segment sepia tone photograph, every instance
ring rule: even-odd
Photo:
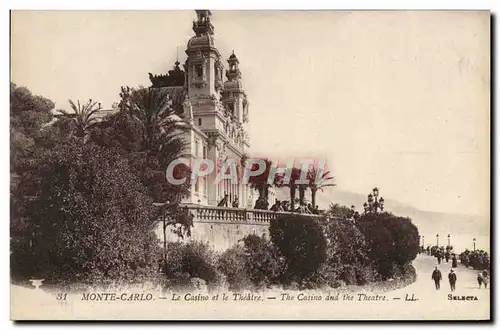
[[[490,106],[491,12],[483,11],[198,10],[62,11],[11,10],[10,17],[10,312],[11,320],[183,320],[474,321],[491,321]]]

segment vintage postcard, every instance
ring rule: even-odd
[[[10,156],[10,299],[12,320],[491,320],[490,255],[490,11],[222,11],[202,9],[179,11],[11,11]]]

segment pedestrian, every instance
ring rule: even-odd
[[[457,267],[457,259],[455,253],[452,258],[452,267],[455,268]]]
[[[450,288],[452,292],[455,291],[455,286],[457,279],[457,277],[453,270],[454,269],[451,269],[449,274],[448,277],[450,285]]]
[[[438,254],[437,258],[438,262],[439,265],[441,262],[441,258],[442,260],[441,255]]]
[[[435,284],[436,290],[440,290],[440,282],[442,278],[442,275],[440,271],[436,265],[435,269],[432,274],[432,280],[434,280]]]
[[[479,287],[480,289],[483,282],[483,276],[481,272],[479,272],[477,278],[478,283]]]
[[[488,283],[489,281],[488,272],[485,270],[482,275],[483,277],[483,281],[485,289],[487,289]]]

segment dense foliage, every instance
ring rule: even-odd
[[[419,249],[419,238],[418,229],[411,222],[410,218],[399,217],[389,213],[386,212],[382,213],[375,213],[363,214],[357,222],[368,243],[368,256],[377,266],[379,274],[384,278],[388,278],[393,276],[395,268],[401,267],[410,262],[417,256]]]
[[[13,265],[31,261],[32,275],[55,281],[70,281],[100,283],[109,278],[128,281],[137,280],[157,269],[155,257],[158,244],[153,234],[153,211],[151,207],[152,200],[136,176],[131,172],[127,162],[111,151],[91,144],[84,144],[77,140],[69,140],[56,148],[46,151],[43,162],[38,169],[41,177],[39,191],[28,205],[26,215],[31,220],[25,231],[31,233],[30,250],[13,251],[13,258],[20,258]],[[29,253],[20,255],[23,251]]]
[[[180,287],[189,287],[192,283],[193,278],[202,279],[209,289],[217,287],[223,284],[224,278],[222,274],[217,267],[217,254],[212,250],[208,244],[199,242],[192,242],[186,243],[176,242],[167,244],[167,258],[164,271],[171,286]]]
[[[288,214],[271,221],[269,230],[272,242],[279,250],[284,257],[286,266],[285,282],[296,282],[300,284],[308,280],[309,277],[313,275],[326,260],[326,246],[327,244],[320,220],[298,215],[292,215]]]
[[[158,242],[153,232],[153,226],[163,208],[153,208],[153,202],[178,202],[188,191],[188,185],[170,186],[165,178],[165,171],[170,162],[183,154],[184,144],[178,133],[182,130],[170,107],[168,95],[150,88],[122,89],[120,111],[116,114],[97,121],[96,102],[83,103],[70,101],[72,112],[61,111],[55,116],[54,103],[46,98],[33,95],[28,89],[11,84],[11,253],[12,275],[18,279],[36,276],[59,282],[83,282],[102,283],[119,280],[138,280],[158,269]],[[179,233],[190,234],[191,216],[178,211],[166,221]],[[190,176],[189,169],[177,166],[173,176],[180,178]]]
[[[242,240],[243,246],[238,245],[225,251],[219,258],[219,266],[222,271],[226,275],[230,290],[239,290],[251,288],[257,289],[269,287],[271,285],[280,283],[283,274],[285,270],[285,264],[284,259],[274,245],[268,239],[254,235],[248,235]]]
[[[180,206],[179,201],[189,192],[190,184],[172,185],[165,178],[165,171],[172,161],[183,156],[185,144],[180,135],[186,127],[174,114],[169,97],[161,90],[149,88],[122,88],[118,112],[103,119],[96,119],[96,102],[70,102],[73,112],[58,111],[61,115],[54,117],[54,102],[33,94],[28,89],[11,84],[11,256],[12,274],[15,278],[42,277],[52,283],[83,283],[104,284],[118,281],[131,282],[160,277],[170,286],[215,288],[228,284],[231,290],[260,289],[276,285],[287,287],[311,288],[324,286],[359,285],[375,281],[412,275],[414,271],[410,264],[417,254],[419,241],[418,231],[408,218],[402,218],[386,212],[359,214],[352,208],[334,204],[326,215],[314,218],[298,214],[283,213],[269,225],[270,239],[253,235],[246,236],[238,245],[218,255],[206,242],[165,243],[162,251],[154,232],[158,220],[163,218],[164,235],[168,227],[181,237],[189,236],[194,217],[188,209]],[[332,179],[328,172],[321,174],[325,182],[317,183],[315,178],[318,173],[308,172],[309,183],[295,184],[301,172],[294,167],[291,171],[290,196],[293,211],[297,190],[300,204],[304,206],[306,190],[310,189],[313,203],[317,191],[332,185],[326,182]],[[250,179],[250,185],[259,191],[262,200],[268,200],[268,178],[270,161],[266,160],[266,172]],[[476,269],[489,268],[489,256],[479,251],[464,253],[462,257]],[[173,176],[178,179],[191,177],[189,168],[177,166]],[[272,185],[284,185],[283,176],[277,176]]]

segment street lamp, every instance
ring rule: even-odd
[[[439,248],[439,234],[436,234],[437,244],[436,244]]]
[[[476,251],[476,238],[473,238],[473,251]]]
[[[448,240],[448,246],[452,247],[451,246],[451,244],[450,241],[451,243],[450,237],[451,237],[449,233],[447,236]]]
[[[425,249],[425,238],[422,234],[422,244],[424,247]]]
[[[367,213],[376,213],[379,211],[383,211],[384,209],[384,198],[382,197],[379,198],[379,189],[376,187],[374,187],[371,193],[368,195],[367,200],[363,205],[366,214]]]

